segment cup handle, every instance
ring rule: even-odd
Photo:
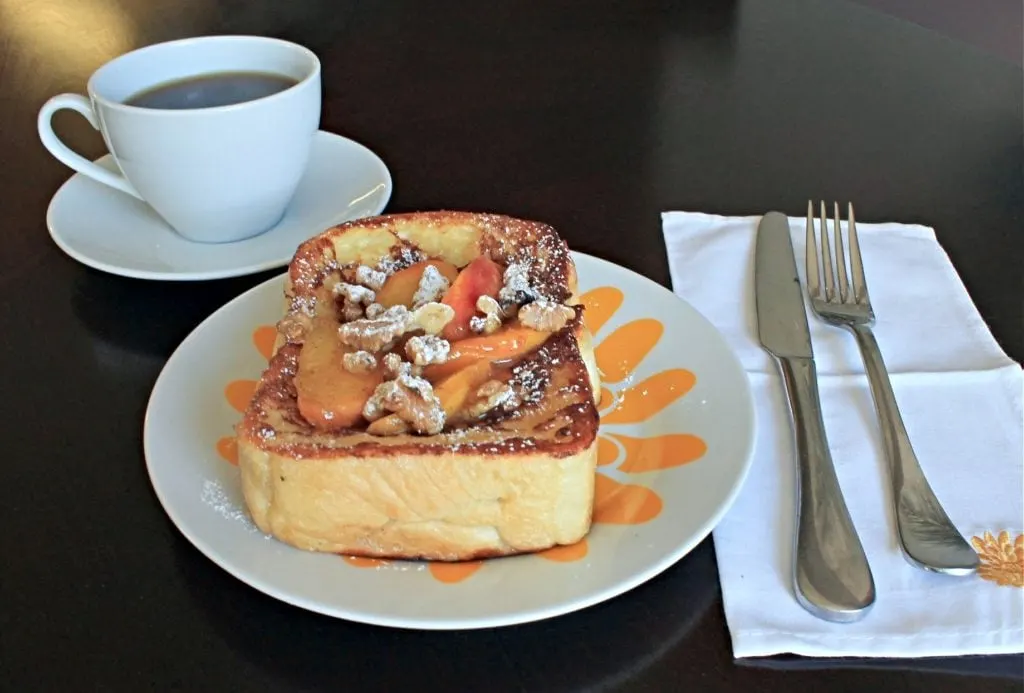
[[[62,109],[74,110],[84,116],[94,129],[99,130],[99,122],[91,104],[87,98],[78,94],[64,93],[51,98],[41,108],[37,121],[38,132],[42,142],[54,157],[70,168],[97,181],[133,196],[141,200],[141,196],[121,173],[115,173],[83,157],[66,146],[58,137],[53,130],[51,121],[53,114]]]

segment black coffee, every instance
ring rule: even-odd
[[[127,105],[146,108],[179,110],[208,108],[241,103],[265,97],[280,92],[298,83],[296,79],[278,74],[255,72],[220,72],[191,77],[154,86],[135,94],[125,101]]]

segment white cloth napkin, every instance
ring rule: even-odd
[[[726,337],[747,371],[756,405],[758,431],[752,470],[736,502],[713,533],[722,586],[725,612],[736,658],[791,653],[814,656],[919,657],[1024,652],[1024,588],[999,585],[980,576],[948,577],[912,568],[902,557],[896,543],[887,468],[868,385],[853,335],[825,324],[808,311],[826,429],[840,485],[874,573],[877,595],[875,606],[861,622],[837,625],[814,618],[796,603],[791,585],[793,541],[795,464],[785,395],[776,366],[757,339],[753,289],[754,240],[759,217],[732,218],[685,212],[666,212],[662,220],[674,291],[706,316]],[[858,224],[867,281],[877,319],[875,331],[909,435],[931,485],[950,516],[966,538],[1008,530],[1011,543],[1024,528],[1022,455],[1022,370],[997,345],[931,229],[911,224]],[[802,282],[805,220],[789,220]]]

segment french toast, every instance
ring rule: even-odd
[[[567,246],[549,225],[499,215],[462,212],[421,212],[367,218],[336,226],[300,245],[290,263],[274,352],[236,431],[243,492],[249,512],[260,530],[300,549],[382,558],[455,561],[530,552],[579,541],[590,531],[597,447],[599,376],[577,292],[576,270]]]

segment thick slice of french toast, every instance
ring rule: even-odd
[[[550,226],[497,215],[433,212],[367,218],[335,227],[299,246],[290,267],[276,349],[237,430],[243,492],[250,513],[261,530],[302,549],[378,557],[459,560],[535,551],[580,540],[590,531],[599,420],[594,397],[600,388],[590,340],[576,296],[576,273],[567,247]]]

